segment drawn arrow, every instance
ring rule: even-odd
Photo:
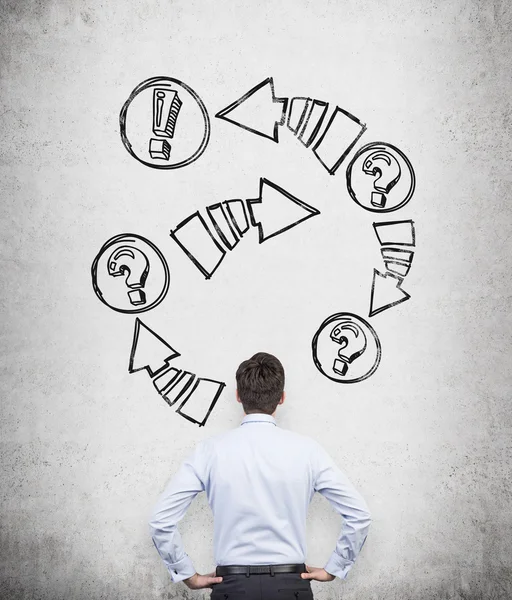
[[[278,126],[283,125],[285,121],[285,115],[288,102],[288,98],[275,98],[273,78],[269,77],[227,107],[218,112],[215,116],[253,133],[272,140],[278,143]]]
[[[403,278],[397,277],[389,273],[382,274],[376,269],[374,269],[373,281],[371,290],[370,309],[369,316],[371,317],[387,309],[397,305],[409,299],[410,295],[401,288]]]
[[[134,334],[129,365],[129,372],[132,373],[145,369],[151,377],[153,377],[168,367],[171,360],[181,355],[175,350],[164,340],[143,323],[138,317],[135,322]]]
[[[252,225],[258,227],[260,244],[265,241],[290,229],[310,218],[320,214],[320,211],[300,200],[282,188],[265,178],[260,178],[260,191],[258,199],[248,199],[247,204]]]
[[[169,406],[177,406],[176,412],[189,421],[203,427],[225,387],[225,383],[214,379],[198,377],[193,373],[169,366],[168,362],[181,355],[164,340],[137,318],[135,324],[133,342],[130,357],[129,372],[133,373],[145,369],[153,380],[153,385]]]

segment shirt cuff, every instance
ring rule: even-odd
[[[341,579],[346,579],[349,571],[352,567],[354,563],[353,561],[349,561],[340,557],[335,551],[331,556],[324,567],[324,570],[328,573]]]
[[[190,558],[186,555],[179,561],[175,563],[166,563],[166,566],[170,574],[172,581],[176,583],[193,576],[196,572],[196,571]]]

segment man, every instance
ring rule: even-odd
[[[174,582],[183,581],[191,589],[212,588],[212,598],[235,600],[313,599],[310,580],[325,582],[339,577],[345,579],[366,539],[371,519],[366,503],[320,445],[312,439],[278,427],[274,417],[277,407],[284,403],[284,369],[277,357],[261,352],[241,363],[236,373],[237,388],[236,397],[243,406],[245,415],[239,427],[227,433],[215,436],[201,442],[167,485],[154,510],[150,525],[153,541]],[[214,516],[214,549],[216,572],[206,575],[196,573],[191,560],[185,552],[177,526],[195,496],[205,490]],[[306,519],[308,506],[315,492],[321,493],[345,520],[334,551],[323,568],[306,567]]]

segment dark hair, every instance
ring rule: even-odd
[[[280,361],[273,355],[259,351],[249,359],[242,362],[236,372],[236,378],[238,393],[246,414],[255,413],[273,414],[281,398],[284,389],[285,379],[284,369]]]

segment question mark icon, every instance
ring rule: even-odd
[[[147,311],[158,305],[165,297],[169,288],[169,268],[163,255],[157,247],[147,239],[139,235],[129,233],[115,236],[106,242],[95,257],[91,267],[91,275],[93,290],[100,301],[112,309],[124,313],[138,313]]]
[[[331,340],[340,345],[338,352],[338,357],[334,360],[332,368],[335,374],[343,376],[346,375],[349,365],[356,359],[361,356],[366,349],[367,345],[367,339],[365,333],[359,325],[348,319],[343,319],[333,328],[330,334]]]
[[[362,167],[363,172],[369,175],[376,176],[373,186],[376,191],[372,191],[371,198],[371,205],[380,208],[384,208],[386,204],[386,196],[396,184],[399,180],[401,175],[401,166],[393,155],[382,150],[377,150],[369,155],[365,160]]]
[[[415,174],[411,163],[405,154],[397,147],[387,142],[371,142],[358,150],[348,165],[346,172],[346,180],[347,190],[351,198],[364,209],[373,212],[389,212],[397,210],[406,205],[412,197],[415,189]]]
[[[311,343],[313,362],[320,373],[332,381],[343,384],[357,383],[370,377],[379,366],[381,357],[381,345],[377,333],[369,323],[354,313],[346,312],[339,312],[331,315],[323,321],[313,338]]]
[[[126,286],[131,289],[128,293],[130,303],[134,306],[142,305],[146,303],[146,296],[143,290],[149,271],[149,261],[143,252],[136,248],[129,246],[122,246],[115,249],[109,258],[107,264],[108,272],[110,276],[117,277],[128,275],[126,278]]]

